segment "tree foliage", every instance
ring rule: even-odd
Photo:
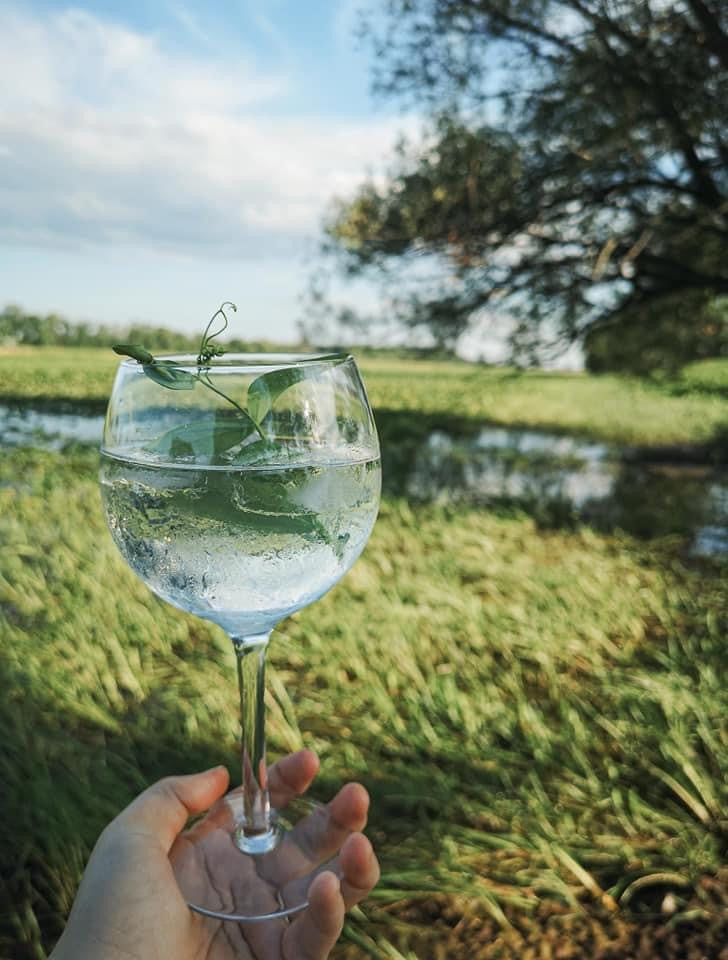
[[[550,339],[593,342],[599,329],[603,347],[612,328],[620,339],[625,329],[653,324],[668,334],[675,324],[691,323],[697,343],[713,298],[728,293],[728,5],[719,0],[383,0],[384,20],[369,11],[368,36],[378,52],[377,88],[385,94],[427,104],[430,120],[421,141],[400,144],[386,183],[366,182],[353,198],[338,202],[326,226],[328,244],[350,274],[376,270],[404,285],[405,265],[420,263],[401,303],[403,317],[412,325],[429,327],[439,341],[451,341],[487,309],[509,310],[516,319],[516,339],[521,348]],[[725,349],[727,340],[713,337],[711,349]]]

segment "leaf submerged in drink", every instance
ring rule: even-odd
[[[233,635],[269,631],[279,620],[322,596],[351,567],[366,543],[376,518],[380,488],[379,459],[289,466],[183,466],[103,455],[101,487],[107,519],[116,544],[134,571],[158,596],[187,611],[217,623]]]

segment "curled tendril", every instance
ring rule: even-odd
[[[199,351],[197,359],[198,366],[202,366],[208,363],[211,358],[215,356],[219,356],[224,353],[224,349],[216,345],[211,347],[211,341],[223,333],[228,328],[228,319],[224,309],[227,307],[231,308],[234,312],[238,311],[236,305],[230,301],[225,301],[212,316],[209,321],[201,339]],[[222,326],[217,330],[212,333],[209,332],[217,317],[222,317]]]

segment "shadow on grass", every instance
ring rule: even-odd
[[[225,761],[233,784],[239,782],[236,743],[189,735],[190,719],[194,712],[192,698],[177,684],[174,698],[155,688],[142,701],[131,701],[118,714],[94,717],[90,711],[83,715],[73,706],[32,685],[22,667],[0,657],[0,723],[4,732],[1,759],[3,842],[0,846],[0,956],[21,960],[44,960],[60,935],[79,880],[97,837],[114,816],[148,785],[169,774],[205,769]],[[416,827],[430,835],[432,825],[449,805],[456,782],[449,772],[435,785],[424,764],[412,770],[408,761],[386,766],[386,775],[363,778],[372,795],[374,815],[369,833],[389,855],[389,870],[397,866],[398,850],[390,844],[398,832],[411,844]],[[343,783],[335,775],[322,769],[312,793],[323,802],[334,795]]]
[[[188,735],[189,714],[187,701],[160,700],[154,693],[141,702],[132,703],[117,717],[94,718],[88,710],[85,716],[38,689],[31,689],[25,672],[4,658],[0,662],[0,722],[3,731],[0,770],[2,801],[3,842],[0,846],[0,955],[20,960],[42,960],[59,935],[82,869],[101,830],[133,797],[152,782],[170,773],[206,769],[220,761],[223,749],[212,741]]]

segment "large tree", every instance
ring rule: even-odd
[[[665,332],[655,336],[669,342],[671,325],[690,323],[700,344],[704,327],[713,352],[727,346],[726,328],[716,336],[714,300],[728,293],[728,4],[723,0],[383,0],[367,13],[368,37],[377,50],[377,88],[385,94],[426,105],[430,119],[421,140],[402,143],[383,182],[366,181],[354,196],[337,203],[326,227],[328,243],[350,274],[381,270],[398,284],[401,320],[429,328],[440,342],[450,342],[487,310],[508,311],[516,318],[519,346],[538,340],[605,342],[605,330],[625,331],[652,324]]]

